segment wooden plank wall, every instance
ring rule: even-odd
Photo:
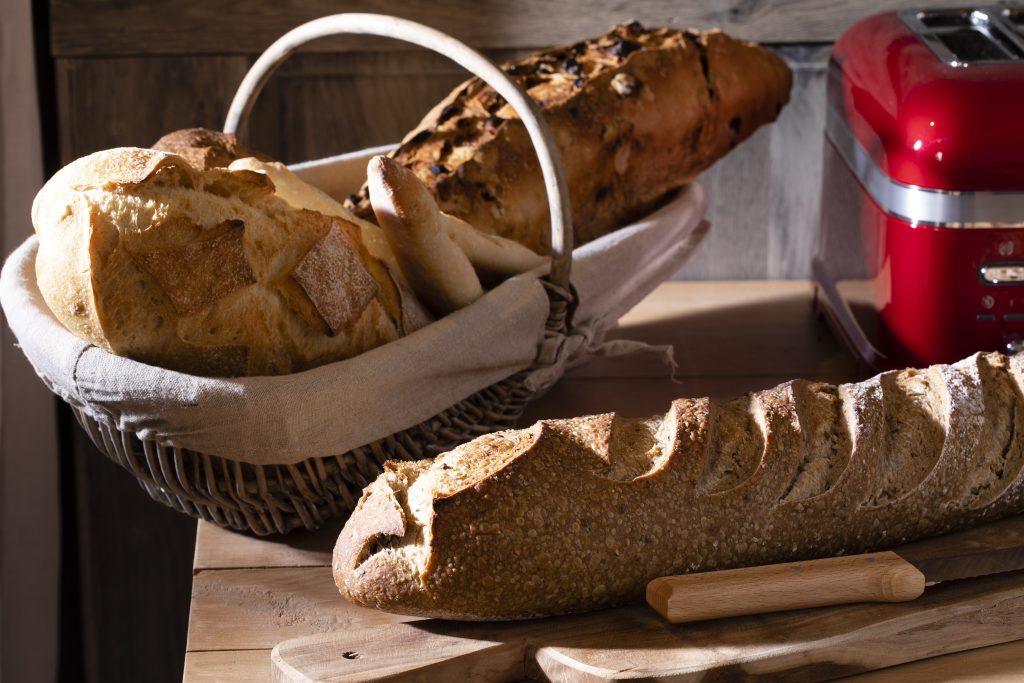
[[[599,34],[615,22],[636,18],[649,25],[722,27],[732,34],[773,44],[795,69],[793,100],[775,125],[761,131],[708,172],[703,180],[710,193],[712,232],[696,257],[676,277],[687,279],[806,277],[816,240],[825,68],[830,43],[848,24],[875,12],[929,4],[918,0],[640,0],[626,4],[613,0],[435,0],[426,3],[403,0],[266,0],[242,3],[232,0],[49,0],[50,44],[56,92],[59,150],[63,163],[95,150],[122,145],[148,146],[166,131],[189,126],[219,127],[235,88],[259,52],[286,30],[306,20],[341,11],[368,11],[399,15],[441,28],[500,61],[543,47]],[[193,523],[148,501],[127,475],[103,459],[80,433],[74,440],[85,681],[175,680],[181,677]],[[398,140],[432,104],[466,76],[442,58],[386,40],[350,39],[324,40],[292,58],[271,82],[253,113],[250,143],[284,160],[296,161]],[[957,6],[958,0],[931,5]]]

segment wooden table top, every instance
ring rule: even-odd
[[[796,377],[842,382],[857,379],[855,365],[812,311],[812,286],[806,281],[721,281],[663,284],[624,318],[614,336],[674,346],[678,367],[673,381],[661,359],[652,354],[612,359],[600,358],[567,374],[547,395],[530,406],[522,421],[526,425],[538,419],[615,411],[638,417],[665,411],[673,398],[705,395],[728,396],[769,387]],[[270,650],[282,640],[329,631],[408,620],[402,617],[350,605],[339,596],[331,577],[330,554],[341,525],[336,522],[316,532],[295,532],[283,537],[263,538],[232,532],[202,521],[198,525],[184,682],[254,682],[271,680]],[[858,681],[1024,680],[1024,640],[886,669],[857,677]]]

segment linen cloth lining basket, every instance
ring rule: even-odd
[[[537,149],[551,208],[552,265],[506,281],[473,304],[405,337],[353,358],[287,376],[220,379],[188,376],[117,357],[72,336],[50,313],[34,282],[35,237],[29,238],[4,265],[0,296],[11,327],[38,375],[68,404],[99,450],[133,474],[151,497],[179,511],[227,527],[263,535],[319,526],[326,520],[347,515],[387,459],[428,458],[480,435],[513,425],[529,402],[549,387],[568,366],[594,353],[616,354],[641,349],[644,345],[622,340],[604,343],[604,334],[622,314],[675,271],[699,243],[708,225],[701,220],[707,199],[695,183],[650,217],[577,249],[577,276],[568,284],[573,257],[570,207],[562,170],[549,130],[532,100],[486,58],[444,34],[415,23],[382,15],[342,14],[315,20],[290,31],[268,48],[246,76],[230,108],[225,130],[240,132],[256,97],[276,67],[299,46],[312,39],[343,33],[370,34],[406,40],[448,56],[496,89],[520,115]],[[366,162],[378,149],[293,166],[298,175],[336,197],[344,195],[364,179]]]

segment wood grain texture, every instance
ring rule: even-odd
[[[912,0],[870,0],[858,3],[839,0],[698,0],[683,3],[660,0],[637,0],[625,5],[617,0],[564,0],[555,4],[540,0],[436,0],[427,4],[387,0],[295,0],[285,3],[239,3],[228,0],[193,0],[122,2],[111,0],[50,0],[52,21],[51,37],[54,53],[60,56],[163,54],[257,54],[288,29],[306,21],[337,12],[372,12],[393,14],[434,26],[472,45],[490,48],[536,47],[568,42],[604,32],[610,24],[635,18],[651,25],[719,27],[740,37],[769,42],[821,42],[834,40],[847,25],[876,12],[921,6]],[[380,40],[325,40],[317,49],[381,49]],[[963,5],[955,0],[937,0],[928,4],[941,7]]]
[[[274,78],[254,108],[249,139],[252,146],[288,163],[318,158],[393,142],[400,140],[440,98],[468,76],[450,68],[428,73],[336,73],[324,74],[318,67],[316,55],[299,55],[294,69]],[[379,61],[367,55],[349,54],[335,58],[350,63]],[[411,67],[419,55],[404,53],[402,61]],[[308,63],[310,72],[300,71],[300,67]]]
[[[570,617],[498,624],[481,624],[434,621],[376,626],[283,642],[271,653],[277,676],[284,681],[364,680],[376,676],[416,675],[438,681],[471,672],[480,681],[515,681],[527,676],[535,680],[583,681],[640,679],[679,682],[705,680],[751,680],[821,681],[926,657],[1024,638],[1024,586],[1018,573],[935,586],[914,602],[824,608],[675,626],[666,623],[645,606],[630,607]]]
[[[251,568],[256,567],[296,567],[329,566],[331,559],[331,550],[343,524],[343,520],[333,520],[317,531],[299,529],[281,537],[258,537],[251,534],[229,530],[209,522],[199,521],[196,534],[196,547],[193,565],[193,573],[208,569]],[[273,558],[273,564],[266,564],[265,558]]]
[[[865,602],[900,602],[918,598],[925,589],[925,576],[893,551],[745,568],[662,577],[650,581],[646,589],[646,601],[665,619],[674,624],[791,610]]]
[[[196,574],[193,579],[188,651],[261,649],[270,648],[282,640],[310,634],[343,631],[357,627],[411,621],[413,617],[390,614],[353,605],[343,599],[336,588],[329,566],[284,568],[204,570]]]
[[[971,650],[954,655],[940,656],[864,674],[847,679],[849,683],[934,683],[939,680],[948,683],[1019,683],[1021,676],[1020,666],[1024,659],[1024,639],[998,645]]]
[[[56,76],[61,159],[63,164],[98,150],[121,146],[149,146],[166,132],[185,127],[201,126],[219,128],[230,101],[250,62],[246,57],[182,57],[172,59],[155,57],[58,60]]]
[[[270,660],[270,649],[262,650],[218,651],[207,652],[203,651],[186,653],[184,661],[184,671],[182,680],[188,683],[270,683],[272,679]]]

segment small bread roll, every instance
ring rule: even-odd
[[[269,160],[268,156],[244,146],[233,134],[201,128],[190,128],[173,131],[165,135],[152,145],[152,149],[178,155],[194,168],[201,171],[216,168],[227,168],[234,160],[244,157],[256,157],[263,160]]]
[[[483,294],[483,288],[468,257],[449,236],[435,200],[414,174],[387,157],[376,156],[368,163],[368,182],[371,203],[376,217],[406,278],[416,293],[437,316],[446,315],[473,302]]]

